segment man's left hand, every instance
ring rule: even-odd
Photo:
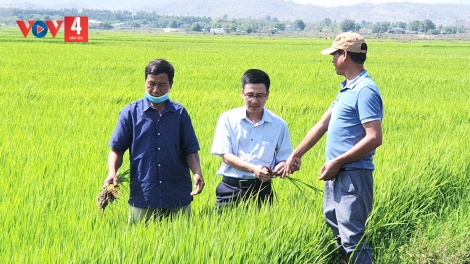
[[[203,189],[205,184],[203,179],[202,175],[198,174],[194,174],[194,186],[196,189],[190,193],[193,196],[197,195],[202,192]]]
[[[338,163],[333,160],[332,160],[325,162],[320,171],[320,177],[317,179],[320,180],[327,181],[334,180],[339,172],[340,168],[341,168],[341,164]]]
[[[284,174],[285,168],[285,164],[287,164],[283,161],[281,162],[279,162],[275,167],[272,172],[273,172],[273,176],[282,176]]]

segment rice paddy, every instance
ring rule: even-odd
[[[340,263],[335,253],[333,236],[322,220],[322,193],[300,188],[287,179],[274,179],[275,204],[260,209],[249,205],[220,213],[214,211],[215,189],[221,179],[215,173],[222,160],[209,154],[218,115],[227,110],[242,105],[240,78],[248,68],[260,68],[271,76],[271,93],[266,107],[282,117],[289,125],[294,148],[335,98],[342,77],[336,75],[329,56],[321,56],[320,50],[331,45],[332,38],[287,38],[264,36],[228,36],[89,31],[89,43],[63,43],[60,34],[55,38],[24,38],[18,29],[2,27],[0,31],[0,189],[0,263]],[[372,246],[376,263],[469,263],[470,211],[470,109],[467,102],[470,97],[470,44],[462,41],[393,41],[364,36],[370,48],[365,67],[379,86],[385,103],[384,142],[375,155],[376,170],[374,174],[375,194],[374,210],[368,222],[368,238]],[[103,211],[97,209],[96,199],[107,173],[106,161],[109,148],[107,144],[121,108],[144,95],[144,67],[154,58],[165,58],[175,66],[175,79],[169,98],[184,105],[190,114],[201,146],[200,157],[206,185],[204,191],[193,199],[191,216],[146,225],[127,225],[128,210],[126,185],[121,185],[121,196]],[[301,170],[291,176],[320,189],[324,187],[317,179],[319,170],[324,161],[324,139],[304,156]],[[121,171],[126,170],[129,164],[126,157]]]

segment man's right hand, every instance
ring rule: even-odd
[[[116,174],[117,173],[109,173],[107,177],[104,182],[103,188],[106,188],[108,185],[112,184],[116,187],[118,187],[118,178]]]
[[[284,178],[289,175],[294,173],[296,171],[300,170],[301,162],[301,157],[291,155],[287,160],[285,166],[284,172],[281,178]]]
[[[272,172],[269,168],[259,165],[261,166],[257,166],[257,168],[254,173],[255,173],[255,176],[263,182],[267,182],[271,180],[272,176]]]

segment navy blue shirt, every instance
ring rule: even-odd
[[[151,105],[147,98],[143,98],[128,105],[120,111],[118,121],[110,141],[109,146],[121,152],[129,151],[131,175],[129,205],[140,208],[171,208],[188,205],[192,200],[190,193],[192,189],[192,182],[189,167],[186,161],[186,156],[200,150],[198,141],[189,115],[183,106],[175,102],[168,100],[164,110],[161,115]]]

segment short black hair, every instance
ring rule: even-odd
[[[174,74],[174,69],[173,65],[166,60],[164,59],[155,59],[148,64],[145,69],[145,80],[147,80],[147,78],[148,74],[157,75],[162,73],[166,73],[168,77],[170,84],[174,83],[173,82]]]
[[[257,69],[248,69],[244,74],[241,79],[242,88],[244,88],[246,84],[263,84],[265,85],[268,92],[269,92],[270,84],[270,79],[268,75],[268,74],[261,70]]]
[[[347,51],[348,54],[352,61],[357,64],[364,64],[364,63],[366,60],[366,53],[358,53]],[[341,55],[344,53],[344,50],[337,50],[338,54]]]

